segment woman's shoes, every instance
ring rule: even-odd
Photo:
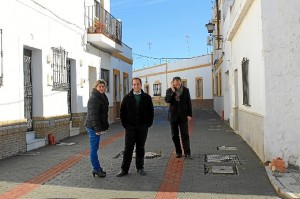
[[[100,169],[97,171],[92,171],[93,176],[94,178],[96,174],[98,177],[105,177],[106,176],[106,172],[104,171],[103,170],[100,166]]]

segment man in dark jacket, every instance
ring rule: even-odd
[[[169,104],[169,110],[168,117],[170,121],[172,139],[174,143],[176,151],[176,157],[181,159],[182,155],[182,150],[180,142],[179,133],[180,128],[181,137],[184,153],[186,158],[192,159],[191,154],[189,137],[188,128],[188,121],[192,119],[192,109],[191,100],[190,96],[189,89],[183,86],[180,77],[174,77],[173,79],[171,88],[166,90],[165,102]]]
[[[132,158],[134,147],[136,144],[136,166],[137,172],[141,175],[146,175],[144,168],[145,143],[147,138],[148,128],[152,126],[154,115],[154,110],[151,96],[143,92],[142,88],[142,82],[140,78],[132,78],[132,89],[129,94],[124,97],[122,102],[120,112],[120,116],[122,124],[125,129],[125,147],[121,169],[122,169],[117,175],[117,177],[121,177],[127,175],[129,170]]]

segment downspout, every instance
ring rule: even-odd
[[[217,50],[220,50],[220,31],[219,22],[220,18],[219,5],[219,1],[218,0],[214,1],[216,2],[216,6],[217,20],[217,40],[218,46]]]
[[[0,65],[1,63],[1,67],[0,82],[0,87],[3,86],[3,50],[2,46],[3,48],[2,41],[2,29],[0,29],[0,34],[1,44],[0,51],[1,61]]]

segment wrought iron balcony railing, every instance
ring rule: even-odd
[[[86,6],[85,9],[85,18],[86,26],[88,33],[93,34],[103,34],[116,42],[120,44],[122,44],[122,22],[115,18],[107,11],[102,7],[98,5],[98,6],[93,5],[95,6]]]

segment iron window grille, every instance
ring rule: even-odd
[[[244,57],[242,61],[242,77],[243,93],[243,105],[245,105],[250,106],[249,99],[249,86],[248,71],[249,61],[248,59]]]
[[[58,48],[52,47],[53,57],[53,61],[51,65],[51,66],[53,70],[53,85],[52,90],[55,91],[68,91],[69,87],[69,82],[68,69],[67,60],[68,52],[67,52],[61,47]]]
[[[157,84],[153,84],[153,96],[161,96],[161,83]]]
[[[110,81],[109,76],[109,70],[103,69],[101,67],[101,77],[104,81],[105,79],[106,85],[106,92],[109,92],[110,90],[109,84],[110,85],[109,79]]]

